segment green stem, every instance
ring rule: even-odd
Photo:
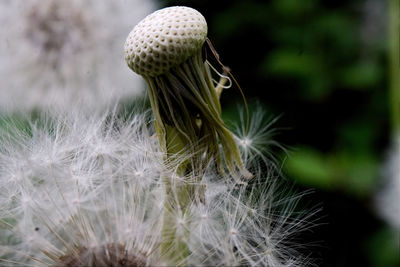
[[[163,220],[161,253],[167,257],[174,265],[185,266],[186,259],[190,252],[185,241],[186,232],[178,234],[177,229],[177,218],[176,213],[183,215],[187,212],[187,208],[191,201],[190,186],[179,181],[175,181],[171,180],[171,177],[163,176],[164,182],[166,186],[166,199],[164,203],[165,212]],[[179,134],[175,128],[166,125],[165,127],[166,147],[167,155],[171,155],[173,159],[182,154],[187,145],[184,140],[180,138]],[[188,168],[189,161],[183,161],[177,168],[176,175],[183,178]]]
[[[391,115],[392,133],[396,135],[400,134],[400,42],[400,0],[389,0],[388,10],[389,14],[389,54],[389,78],[391,110]]]
[[[164,204],[165,213],[164,211],[162,232],[161,255],[170,261],[168,263],[178,266],[185,266],[187,257],[190,252],[185,241],[185,237],[186,233],[179,235],[177,232],[177,213],[183,215],[187,212],[187,208],[191,201],[191,195],[193,190],[192,186],[185,184],[180,184],[171,180],[171,177],[165,175],[163,179],[166,189],[166,198]],[[159,98],[156,85],[152,80],[148,80],[150,91],[150,99],[155,119],[155,126],[162,151],[166,152],[166,156],[165,160],[167,164],[174,162],[180,163],[176,168],[175,174],[180,177],[184,177],[186,173],[191,171],[189,159],[182,161],[180,156],[184,157],[185,149],[188,145],[187,139],[181,137],[177,129],[164,123],[159,108]]]

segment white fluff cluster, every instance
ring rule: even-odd
[[[385,166],[384,173],[385,176],[383,188],[382,189],[377,196],[377,205],[378,211],[385,220],[392,226],[396,229],[400,230],[400,164],[400,136],[394,143],[393,149],[389,155],[389,159]]]
[[[298,197],[290,196],[277,187],[277,177],[271,173],[256,173],[255,178],[248,184],[232,179],[223,179],[211,169],[204,174],[199,185],[204,188],[205,196],[201,202],[193,200],[184,215],[179,208],[170,218],[176,218],[173,233],[181,235],[191,251],[184,263],[167,261],[161,253],[160,246],[162,239],[162,222],[165,212],[173,212],[165,209],[165,176],[169,182],[183,183],[197,179],[177,177],[172,164],[167,167],[149,122],[150,118],[144,114],[134,115],[127,120],[112,115],[86,117],[77,115],[59,116],[44,123],[31,123],[22,127],[12,122],[0,132],[0,266],[114,266],[110,262],[119,266],[175,266],[181,264],[192,266],[303,266],[307,260],[296,251],[301,245],[290,242],[290,237],[310,227],[309,215],[293,213]],[[249,168],[254,171],[255,162],[248,159]]]
[[[156,8],[153,0],[123,0],[103,1],[89,0],[85,1],[75,0],[64,1],[50,0],[2,0],[0,4],[0,56],[1,60],[0,67],[0,112],[28,111],[35,109],[47,110],[48,107],[68,110],[74,107],[91,110],[101,108],[121,99],[135,96],[144,90],[144,84],[138,76],[133,74],[125,67],[124,56],[120,46],[125,40],[126,35],[139,20]]]

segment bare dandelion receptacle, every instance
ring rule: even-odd
[[[174,67],[182,63],[195,53],[199,51],[206,39],[207,33],[207,24],[204,17],[197,11],[191,8],[183,7],[172,7],[159,10],[149,15],[134,28],[129,35],[125,44],[125,58],[129,67],[135,72],[146,77],[155,77],[165,73]]]

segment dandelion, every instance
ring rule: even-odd
[[[120,48],[127,31],[143,16],[155,8],[154,2],[149,0],[85,1],[74,0],[70,1],[40,0],[25,1],[21,0],[0,1],[0,20],[2,24],[0,31],[0,56],[2,60],[0,67],[0,78],[2,82],[0,89],[0,108],[3,112],[28,111],[35,109],[57,108],[67,110],[76,107],[89,110],[103,108],[113,102],[138,95],[144,87],[138,76],[129,74],[124,65],[123,54]]]
[[[155,119],[156,128],[160,143],[168,153],[173,154],[183,149],[189,149],[193,154],[191,167],[208,164],[212,159],[216,161],[218,167],[222,170],[222,158],[218,146],[218,141],[221,143],[225,160],[224,164],[233,175],[237,167],[244,176],[252,177],[244,167],[237,146],[231,133],[226,127],[221,117],[221,108],[208,66],[202,59],[202,47],[207,37],[207,24],[203,16],[196,10],[186,7],[171,7],[159,10],[149,15],[132,30],[125,43],[125,58],[129,67],[135,72],[143,76],[148,85],[150,99]]]
[[[255,177],[246,186],[229,176],[224,178],[213,168],[208,168],[200,179],[191,174],[181,177],[176,173],[176,166],[181,163],[165,164],[165,156],[153,136],[155,132],[151,124],[149,113],[136,113],[127,119],[120,118],[112,112],[87,117],[81,114],[53,115],[43,123],[31,122],[29,127],[20,129],[12,122],[1,132],[0,163],[0,265],[5,266],[123,266],[174,266],[178,265],[201,266],[231,266],[238,265],[261,266],[301,266],[309,261],[297,252],[295,244],[290,242],[290,237],[309,228],[312,214],[293,216],[295,204],[300,196],[289,196],[277,186],[277,180],[262,173],[255,173]],[[197,182],[204,190],[204,200],[187,202],[186,211],[175,206],[171,209],[165,209],[165,202],[169,196],[166,191],[165,176],[177,183]],[[188,249],[184,258],[176,252],[174,257],[162,249],[163,241],[167,233],[180,237]],[[171,220],[169,232],[162,227],[166,213]],[[177,249],[179,244],[175,243],[168,249]],[[179,206],[179,201],[171,203]],[[187,159],[182,157],[181,162]]]
[[[133,28],[125,43],[125,58],[128,65],[133,71],[143,76],[148,85],[150,100],[155,120],[155,126],[161,148],[171,157],[186,151],[191,157],[179,167],[179,174],[184,176],[188,173],[194,173],[200,177],[203,171],[212,161],[216,161],[216,167],[223,173],[226,167],[233,176],[238,168],[240,173],[248,178],[252,176],[244,166],[236,143],[232,134],[226,127],[221,117],[221,108],[218,95],[213,84],[210,72],[202,58],[202,47],[207,37],[207,24],[204,17],[196,10],[186,7],[169,7],[157,11],[149,15]],[[184,181],[188,182],[177,186],[173,184],[167,188],[168,198],[165,209],[172,211],[180,208],[184,214],[191,199],[195,197],[190,191],[199,194],[198,198],[203,198],[197,186],[192,187],[193,181]],[[172,251],[172,258],[179,251],[179,257],[185,259],[187,251],[184,237],[172,232],[174,218],[165,218],[163,231],[165,231],[164,251],[170,250],[170,246],[177,242],[179,248]],[[222,147],[222,157],[219,147],[219,142]]]
[[[190,229],[194,223],[187,220],[196,212],[190,210],[190,206],[204,202],[206,185],[201,184],[201,178],[210,167],[219,171],[223,177],[236,179],[236,183],[246,185],[242,178],[249,179],[254,176],[247,169],[242,159],[239,148],[232,133],[225,125],[221,117],[221,109],[219,98],[223,82],[214,85],[210,70],[216,70],[207,60],[203,61],[202,48],[206,40],[207,32],[207,24],[203,16],[196,10],[186,7],[169,7],[157,11],[149,15],[133,28],[125,42],[125,58],[129,67],[144,78],[148,86],[150,99],[155,121],[155,127],[161,149],[166,153],[165,160],[189,154],[189,158],[177,167],[177,173],[181,178],[178,183],[169,177],[164,177],[167,185],[165,208],[168,212],[164,218],[161,250],[170,258],[179,258],[185,265],[192,251],[187,242],[191,233]],[[258,141],[245,138],[240,141],[246,158],[251,154],[262,154],[251,142]],[[239,241],[228,244],[221,244],[221,248],[229,248],[233,254],[223,263],[242,264],[241,260],[236,261],[235,251],[240,250]],[[238,232],[244,222],[240,213],[238,225],[233,225],[228,231],[236,239],[243,236]],[[208,220],[209,216],[203,213],[200,220]],[[247,258],[246,262],[251,265],[259,264]],[[222,80],[230,79],[221,74]],[[224,257],[228,255],[228,251],[223,252]],[[180,229],[180,225],[184,225],[186,229]],[[232,240],[225,237],[220,237],[224,240]],[[228,175],[224,174],[227,168]]]
[[[155,250],[159,242],[160,225],[158,219],[160,212],[160,193],[159,174],[164,167],[158,151],[154,149],[154,142],[146,125],[145,115],[137,115],[131,118],[129,123],[123,124],[116,119],[109,116],[80,117],[76,116],[53,116],[57,121],[49,121],[41,126],[32,124],[28,133],[15,130],[1,135],[0,162],[0,175],[1,201],[0,224],[2,228],[0,235],[0,263],[4,265],[15,265],[100,266],[118,263],[122,266],[157,265],[159,256]],[[144,175],[136,175],[141,171]]]
[[[149,85],[153,116],[139,110],[127,118],[118,117],[117,110],[89,115],[76,111],[69,114],[56,114],[21,127],[11,122],[0,130],[0,264],[7,266],[237,266],[302,266],[310,262],[307,257],[302,257],[296,244],[290,242],[292,236],[313,226],[313,213],[297,213],[295,206],[301,196],[290,196],[279,184],[273,168],[262,171],[262,165],[266,158],[261,155],[261,142],[256,136],[267,136],[265,132],[247,135],[246,146],[240,145],[239,133],[232,133],[221,120],[218,93],[212,82],[207,63],[202,62],[200,49],[205,37],[205,22],[201,14],[191,8],[174,7],[161,10],[150,15],[138,24],[138,28],[156,34],[152,26],[154,22],[173,27],[187,25],[190,29],[182,31],[184,38],[179,40],[189,47],[166,46],[167,55],[160,52],[161,68],[165,68],[161,74],[146,61],[140,63],[137,70],[146,69],[144,76]],[[133,53],[135,38],[129,35],[126,47],[128,62],[137,62]],[[269,127],[261,126],[258,130],[267,131]],[[248,124],[254,126],[260,117]],[[246,170],[251,167],[252,175]]]

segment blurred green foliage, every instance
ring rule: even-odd
[[[400,248],[390,241],[391,236],[387,234],[374,235],[381,231],[382,224],[371,207],[375,192],[381,183],[381,167],[390,139],[389,92],[387,52],[387,12],[386,1],[376,0],[277,0],[263,1],[259,0],[181,1],[161,1],[167,5],[188,5],[200,10],[205,16],[209,24],[209,36],[224,63],[231,68],[249,100],[261,101],[271,114],[281,115],[276,127],[289,130],[281,132],[278,140],[289,148],[289,154],[281,154],[285,161],[284,170],[288,177],[305,188],[313,188],[322,194],[321,201],[336,203],[336,196],[345,196],[353,199],[366,215],[368,223],[364,222],[365,217],[332,218],[332,228],[324,235],[332,240],[331,256],[324,260],[324,266],[391,266],[388,259],[394,257]],[[333,228],[337,225],[346,225],[346,220],[359,221],[365,240],[370,239],[370,250],[362,249],[362,244],[352,244],[347,252],[342,245],[344,236],[352,234],[353,229]],[[239,93],[231,89],[221,95],[226,114],[241,100]],[[226,118],[234,119],[235,115],[225,114]]]
[[[285,166],[286,173],[291,177],[303,185],[310,187],[314,187],[326,190],[340,190],[352,195],[359,197],[367,197],[374,193],[377,185],[378,170],[377,159],[371,154],[359,155],[354,163],[354,155],[344,150],[337,153],[330,153],[325,155],[309,147],[304,147],[295,152],[290,156],[288,161]]]
[[[399,249],[400,245],[400,237],[398,231],[388,228],[382,228],[372,236],[370,240],[366,246],[366,252],[369,256],[371,261],[371,265],[375,267],[398,267],[400,262],[400,253]]]

